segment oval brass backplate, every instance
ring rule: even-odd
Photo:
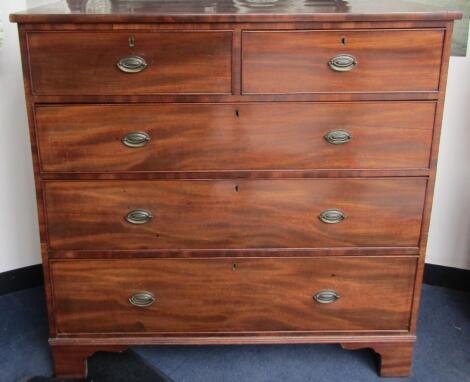
[[[352,134],[345,130],[338,129],[336,130],[329,131],[326,135],[325,133],[324,139],[329,143],[333,145],[338,145],[345,144],[351,141],[352,139]]]
[[[150,142],[150,136],[148,133],[140,131],[132,131],[134,132],[130,132],[123,137],[121,141],[126,146],[132,148],[137,148],[145,146]]]
[[[356,58],[353,56],[349,54],[339,54],[331,59],[328,64],[331,69],[337,72],[345,72],[350,71],[356,67],[358,63]]]
[[[323,223],[330,224],[337,224],[341,222],[347,217],[345,213],[342,211],[338,209],[327,209],[329,210],[322,211],[319,216],[319,218]]]
[[[128,223],[137,225],[141,224],[145,224],[149,222],[153,217],[152,213],[150,211],[143,209],[137,209],[128,213],[125,217],[125,219]]]
[[[326,290],[322,290],[316,293],[313,297],[313,298],[317,303],[324,304],[330,304],[336,302],[340,297],[340,296],[337,292],[333,290],[328,289]]]
[[[143,71],[147,66],[145,59],[139,56],[129,56],[120,59],[117,64],[117,66],[122,72],[127,73],[138,73]]]
[[[155,296],[151,292],[145,291],[140,292],[136,293],[129,297],[129,302],[133,305],[139,307],[148,307],[152,305],[156,300]]]

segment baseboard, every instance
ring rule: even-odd
[[[0,295],[6,294],[18,291],[24,289],[32,288],[38,286],[43,285],[43,277],[42,266],[39,264],[0,273]]]
[[[424,283],[431,285],[465,291],[470,291],[470,270],[461,269],[431,264],[425,264],[424,275]],[[43,285],[43,279],[42,266],[40,264],[0,273],[0,295]]]
[[[470,270],[461,269],[431,264],[425,264],[423,282],[427,284],[432,285],[453,289],[464,291],[470,291]]]

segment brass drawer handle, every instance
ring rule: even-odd
[[[332,290],[321,290],[314,295],[313,298],[317,303],[324,304],[330,304],[336,302],[340,297],[340,296],[336,291]]]
[[[130,298],[129,296],[129,302],[133,305],[139,307],[148,307],[152,305],[156,300],[155,296],[150,292],[144,291],[133,294]]]
[[[339,145],[347,143],[351,141],[352,140],[352,136],[348,131],[344,130],[333,130],[324,135],[324,139],[330,144],[335,145]]]
[[[338,209],[329,209],[320,213],[319,218],[323,223],[330,224],[337,224],[341,222],[347,217],[344,212]]]
[[[152,213],[144,209],[137,209],[130,212],[126,215],[125,220],[129,223],[137,225],[144,224],[148,223],[153,217]]]
[[[117,64],[117,66],[122,72],[129,73],[138,73],[143,71],[147,66],[147,64],[144,58],[137,56],[129,56],[120,59]]]
[[[345,72],[350,71],[356,67],[358,63],[356,58],[354,56],[347,54],[341,54],[332,58],[329,62],[329,67],[333,70],[337,72]]]
[[[150,142],[150,136],[146,132],[142,132],[136,131],[135,132],[131,132],[125,135],[122,139],[122,143],[126,146],[132,148],[137,148],[145,146]]]

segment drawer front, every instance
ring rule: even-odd
[[[45,196],[49,243],[52,249],[79,250],[122,249],[219,249],[242,248],[305,248],[371,246],[417,246],[419,237],[426,182],[424,178],[394,178],[388,179],[305,179],[283,180],[212,180],[96,181],[45,182]]]
[[[435,109],[435,102],[366,102],[359,103],[193,104],[105,105],[45,106],[36,108],[36,119],[42,172],[192,171],[206,170],[331,169],[428,168]],[[132,137],[141,138],[137,145],[132,144]]]
[[[118,32],[67,32],[40,32],[28,34],[28,41],[33,93],[41,95],[101,95],[152,94],[231,93],[231,45],[232,33],[220,31],[186,32],[167,31],[150,33]],[[139,57],[146,62],[126,61],[126,57]],[[133,73],[125,72],[118,68],[119,61],[123,70],[133,70],[138,71]],[[135,39],[132,44],[129,39]]]
[[[51,265],[56,323],[60,334],[75,333],[215,332],[302,331],[408,330],[416,262],[415,258],[400,257],[388,258],[370,258],[283,258],[249,259],[245,258],[191,259],[133,259],[53,261]],[[325,290],[332,293],[318,293]],[[317,302],[315,296],[324,303]]]
[[[444,34],[444,30],[382,30],[352,31],[256,31],[243,33],[243,93],[274,93],[349,92],[437,91],[438,87]],[[333,59],[332,66],[328,63]]]

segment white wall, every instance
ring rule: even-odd
[[[40,263],[40,252],[32,167],[24,100],[19,50],[16,25],[8,22],[9,13],[51,1],[47,0],[0,0],[0,17],[3,21],[4,35],[3,44],[0,48],[0,252],[0,272]],[[470,55],[465,58],[451,58],[447,98],[435,195],[434,207],[431,222],[427,260],[430,263],[470,269],[470,168],[466,167],[470,164]]]
[[[26,0],[2,0],[0,4],[0,15],[4,32],[2,45],[0,49],[0,272],[30,265],[40,262],[40,250],[32,165],[26,114],[18,40],[16,25],[9,23],[8,18],[10,12],[26,8]]]
[[[466,269],[470,269],[470,38],[469,47],[466,57],[451,57],[449,73],[439,159],[434,202],[430,229],[426,262]]]

